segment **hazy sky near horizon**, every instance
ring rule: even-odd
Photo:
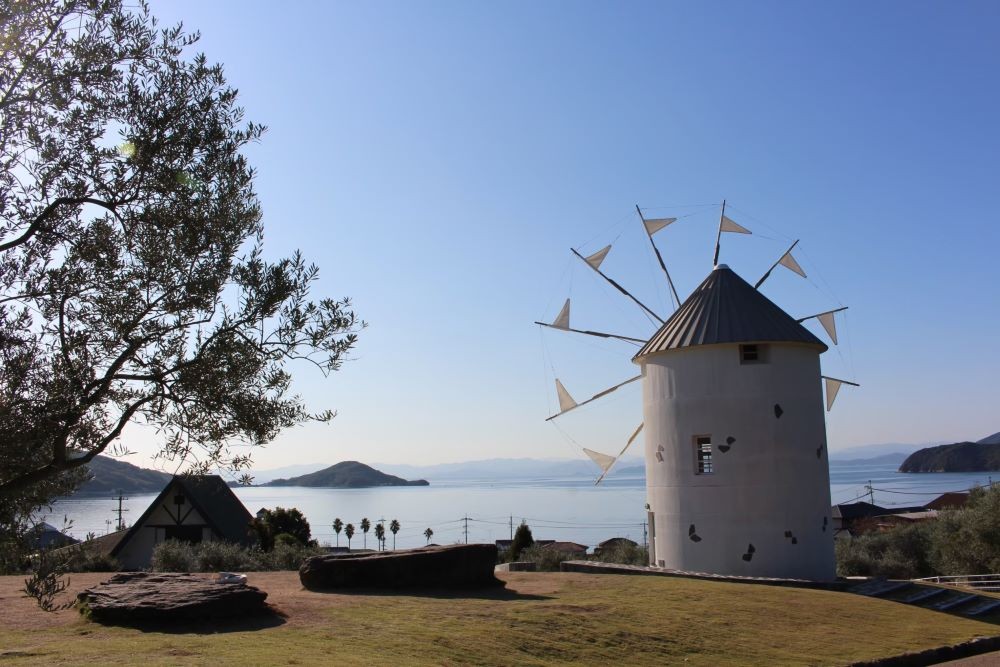
[[[780,268],[761,290],[796,317],[848,304],[840,346],[823,355],[824,372],[862,384],[842,390],[827,423],[831,450],[870,443],[974,440],[1000,430],[997,383],[1000,281],[997,277],[998,100],[1000,5],[994,2],[793,3],[789,2],[519,2],[236,3],[153,0],[152,11],[166,25],[180,20],[203,34],[199,49],[224,67],[250,118],[270,127],[262,143],[249,148],[264,212],[268,253],[277,258],[299,248],[322,269],[317,295],[349,297],[368,324],[351,361],[326,380],[306,365],[295,369],[296,388],[313,408],[339,411],[333,423],[294,428],[254,455],[259,468],[354,459],[367,462],[432,463],[486,458],[583,456],[575,445],[615,453],[642,418],[638,384],[552,426],[543,419],[556,410],[554,375],[580,400],[635,373],[632,345],[540,331],[532,320],[551,320],[572,293],[574,326],[646,337],[656,329],[637,307],[613,292],[568,252],[570,245],[588,253],[616,241],[603,268],[663,315],[671,311],[668,292],[633,209],[637,203],[652,215],[686,216],[656,236],[683,298],[708,274],[721,200],[732,218],[754,231],[751,237],[724,235],[721,260],[753,283],[795,238],[808,281]],[[145,465],[156,435],[136,426],[125,439]]]

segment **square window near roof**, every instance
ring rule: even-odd
[[[740,364],[752,364],[767,363],[767,346],[759,344],[745,344],[739,346],[740,354]]]

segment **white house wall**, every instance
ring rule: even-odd
[[[181,506],[181,517],[189,511],[183,522],[178,524],[175,519],[177,506],[173,503],[178,491],[172,489],[145,519],[116,556],[126,570],[145,569],[150,566],[152,553],[156,545],[166,540],[164,526],[169,525],[202,525],[202,541],[209,541],[213,539],[213,532],[206,524],[204,517],[191,505],[189,499],[185,499],[185,504]]]
[[[643,383],[647,496],[654,523],[653,551],[657,565],[678,569],[722,574],[827,580],[835,577],[828,463],[818,349],[811,346],[775,343],[766,345],[767,363],[741,364],[737,344],[688,347],[643,358]],[[713,474],[697,474],[695,436],[711,435]]]

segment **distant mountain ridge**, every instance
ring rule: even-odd
[[[985,472],[1000,471],[1000,444],[991,444],[963,442],[922,449],[910,455],[899,467],[899,472],[910,473],[957,472]]]
[[[338,488],[357,488],[395,486],[428,486],[429,482],[423,479],[409,481],[400,477],[384,473],[368,465],[355,461],[344,461],[315,472],[286,479],[276,479],[261,486],[292,486]]]
[[[89,479],[80,486],[75,493],[82,495],[93,495],[113,493],[119,491],[127,493],[157,493],[163,489],[172,476],[168,473],[144,468],[108,457],[98,455],[88,465]]]

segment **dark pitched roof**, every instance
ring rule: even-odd
[[[825,351],[828,347],[808,330],[725,265],[719,265],[635,355],[634,360],[659,352],[700,345],[733,343],[786,342],[813,345]]]
[[[863,502],[844,503],[833,506],[832,511],[832,517],[847,520],[874,516],[884,514],[887,509],[867,502]]]
[[[217,475],[179,475],[173,477],[142,515],[112,549],[111,555],[117,555],[167,496],[175,486],[179,488],[206,522],[208,526],[226,541],[249,544],[248,526],[253,518],[223,479]]]
[[[949,509],[964,506],[967,502],[970,495],[966,492],[947,492],[926,504],[925,508],[931,510]]]

